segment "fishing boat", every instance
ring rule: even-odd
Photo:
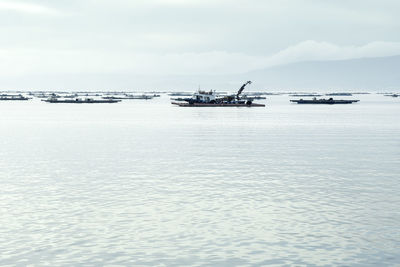
[[[251,84],[251,81],[247,81],[239,90],[236,95],[226,95],[222,96],[218,95],[215,91],[206,91],[200,90],[193,94],[192,98],[183,98],[182,101],[176,102],[172,102],[170,103],[181,107],[266,107],[262,104],[253,103],[252,100],[244,100],[240,98],[241,93],[248,84]]]

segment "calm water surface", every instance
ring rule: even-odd
[[[356,96],[362,101],[356,104],[327,106],[290,104],[287,96],[272,96],[265,101],[267,108],[181,108],[170,105],[167,97],[148,101],[136,100],[113,104],[94,105],[50,104],[34,100],[27,102],[0,102],[0,266],[7,266],[226,266],[303,265],[391,266],[400,263],[400,99],[374,95]]]

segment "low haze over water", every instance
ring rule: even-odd
[[[48,104],[35,99],[25,102],[1,101],[0,109],[0,265],[71,266],[189,266],[258,266],[271,264],[282,265],[382,265],[395,265],[400,263],[400,119],[400,99],[371,94],[353,96],[362,101],[349,105],[303,105],[291,104],[287,95],[269,97],[255,102],[266,103],[266,108],[183,108],[172,106],[165,95],[158,99],[125,101],[115,104]]]

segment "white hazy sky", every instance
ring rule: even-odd
[[[245,72],[270,66],[309,60],[327,60],[400,55],[400,0],[394,0],[120,0],[5,0],[0,1],[0,75],[14,76],[73,73],[92,73],[171,74],[225,74]]]

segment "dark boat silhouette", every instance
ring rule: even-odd
[[[299,104],[351,104],[357,102],[359,102],[359,100],[334,100],[333,98],[325,99],[318,99],[315,98],[307,100],[303,99],[295,100],[290,100],[290,102],[293,102]]]

